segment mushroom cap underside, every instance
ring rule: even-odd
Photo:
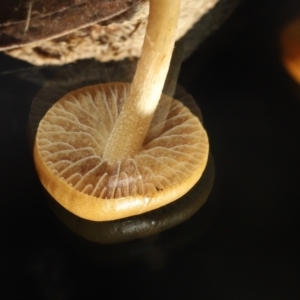
[[[121,110],[123,104],[129,92],[130,84],[120,83],[100,84],[80,89],[68,94],[58,101],[46,114],[40,123],[37,133],[34,149],[34,157],[37,170],[42,183],[51,195],[63,206],[74,214],[86,219],[98,221],[112,220],[143,213],[165,205],[181,197],[199,180],[206,165],[208,156],[208,140],[207,135],[198,117],[180,102],[165,95],[162,96],[141,150],[133,157],[120,161],[114,165],[110,165],[102,159],[105,143]]]

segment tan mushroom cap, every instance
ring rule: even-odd
[[[36,65],[61,65],[81,59],[94,58],[101,62],[105,62],[113,60],[121,60],[140,56],[146,29],[149,11],[149,1],[143,0],[124,13],[108,20],[107,22],[97,23],[54,39],[43,39],[26,46],[5,51],[10,56],[24,60]],[[219,0],[182,0],[176,38],[178,40],[182,37],[204,16],[217,4]],[[196,31],[187,43],[187,48],[186,52],[190,53],[194,49],[200,41],[200,35]],[[217,20],[222,18],[217,15]]]
[[[163,95],[160,101],[149,130],[140,152],[133,157],[120,161],[114,165],[109,165],[102,158],[105,144],[129,92],[130,84],[122,83],[110,83],[91,86],[71,92],[54,104],[41,121],[37,132],[34,150],[34,158],[37,170],[42,183],[49,193],[64,207],[76,215],[88,220],[101,221],[113,220],[144,213],[167,204],[179,198],[187,192],[200,178],[206,165],[208,157],[208,137],[198,117],[179,101]]]
[[[300,85],[300,14],[299,16],[286,25],[283,29],[280,36],[282,61],[287,71],[292,78]]]

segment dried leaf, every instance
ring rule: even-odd
[[[58,37],[76,30],[98,22],[110,19],[127,11],[142,0],[2,0],[0,14],[0,50],[6,50],[26,45],[36,41]]]

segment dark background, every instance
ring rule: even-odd
[[[95,245],[77,237],[61,224],[49,208],[42,188],[35,172],[31,151],[27,141],[26,126],[31,102],[43,83],[43,76],[38,83],[21,77],[25,74],[34,74],[27,64],[0,54],[0,165],[1,169],[0,220],[0,299],[106,299],[112,299],[118,297],[156,299],[300,299],[299,255],[300,251],[299,234],[300,190],[299,186],[300,88],[287,75],[281,65],[278,37],[281,27],[300,10],[296,0],[245,0],[218,31],[212,34],[183,65],[179,80],[195,98],[202,110],[216,167],[214,187],[205,206],[190,220],[167,233],[140,241],[114,246]],[[45,79],[49,71],[43,70]]]

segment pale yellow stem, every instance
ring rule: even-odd
[[[134,156],[140,149],[148,130],[160,97],[165,81],[173,51],[178,20],[180,8],[180,0],[150,0],[150,9],[148,23],[141,55],[131,87],[130,92],[114,128],[108,140],[103,156],[104,159],[113,164],[125,158]]]

